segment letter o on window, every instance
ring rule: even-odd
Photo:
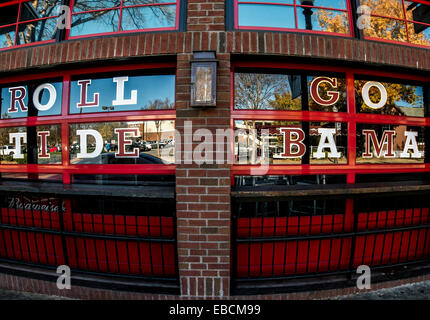
[[[387,92],[385,88],[381,83],[377,82],[368,82],[363,86],[362,91],[362,97],[364,101],[367,106],[373,109],[379,109],[385,106],[387,102],[388,96]],[[381,94],[381,98],[378,104],[371,101],[369,94],[369,91],[371,87],[377,87],[379,90]]]
[[[33,103],[36,108],[40,111],[46,111],[50,109],[55,103],[57,97],[57,93],[55,88],[52,84],[46,83],[37,87],[33,94]],[[45,89],[49,91],[49,100],[46,104],[42,105],[39,100],[40,93]]]

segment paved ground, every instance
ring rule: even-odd
[[[334,300],[430,300],[430,281],[417,284],[410,284],[388,289],[383,289],[371,292],[368,292],[335,298]],[[39,294],[21,293],[0,289],[0,300],[67,300],[67,298],[56,296],[51,296]]]
[[[394,288],[377,290],[372,292],[368,292],[357,294],[339,297],[334,300],[430,300],[430,281],[414,284],[410,284],[399,286]]]
[[[67,298],[56,296],[52,296],[39,294],[27,293],[19,293],[14,291],[4,290],[0,289],[0,300],[68,300]]]

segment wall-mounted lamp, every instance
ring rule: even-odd
[[[194,52],[194,58],[191,62],[191,107],[216,107],[216,85],[217,63],[215,52]]]

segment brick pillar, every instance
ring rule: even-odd
[[[225,0],[188,0],[187,21],[187,31],[225,31]]]
[[[194,164],[181,164],[177,164],[176,175],[178,252],[179,270],[182,296],[191,298],[224,297],[229,296],[230,262],[231,213],[230,206],[230,164]],[[196,109],[190,107],[190,87],[191,75],[190,64],[193,54],[178,54],[176,95],[177,117],[176,126],[184,142],[184,121],[192,121],[193,132],[201,128],[208,129],[215,135],[216,129],[230,129],[230,54],[216,54],[219,61],[217,81],[217,108]],[[181,149],[181,159],[184,160],[184,143]],[[225,139],[224,150],[230,147]],[[194,141],[192,150],[200,143]],[[213,144],[214,152],[217,146]]]

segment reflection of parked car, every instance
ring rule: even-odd
[[[58,152],[59,151],[57,147],[53,145],[52,147],[51,145],[48,149],[49,154],[50,153],[54,152]]]
[[[157,147],[157,141],[149,141],[149,142],[151,145],[152,149],[156,149]]]
[[[140,144],[140,149],[143,151],[148,151],[152,150],[153,147],[152,147],[151,143],[150,143],[146,141],[141,141]]]
[[[0,146],[0,155],[4,156],[8,155],[12,155],[16,153],[16,151],[13,146]]]

